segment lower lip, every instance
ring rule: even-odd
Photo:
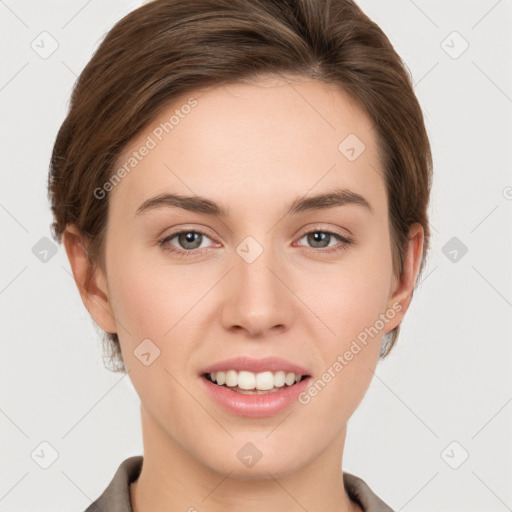
[[[298,395],[306,389],[309,384],[310,377],[307,377],[299,382],[291,386],[283,386],[279,391],[266,394],[244,394],[235,392],[227,387],[218,385],[201,376],[200,378],[207,391],[214,400],[229,412],[238,416],[255,417],[266,417],[275,415],[287,409],[291,404],[297,400]]]

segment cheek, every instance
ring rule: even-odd
[[[332,414],[338,416],[340,421],[349,417],[358,406],[370,384],[380,351],[382,340],[387,324],[394,316],[394,312],[386,317],[386,307],[392,275],[391,252],[385,236],[375,236],[372,242],[362,246],[344,259],[341,264],[331,268],[326,276],[322,277],[323,286],[314,288],[311,304],[317,314],[329,328],[317,341],[317,348],[321,353],[324,372],[320,375],[315,398],[317,411],[327,411],[332,410]]]
[[[109,271],[109,287],[112,300],[112,305],[116,319],[125,326],[132,339],[132,343],[136,343],[145,338],[154,339],[157,344],[169,338],[169,334],[165,336],[171,329],[179,328],[178,323],[191,307],[197,294],[197,275],[194,288],[194,276],[183,266],[173,266],[160,263],[151,262],[139,252],[133,250],[125,252],[125,256],[117,258],[112,254],[112,261],[116,262]]]
[[[336,349],[341,348],[365,330],[375,325],[381,314],[385,313],[392,278],[391,255],[385,250],[378,250],[378,243],[354,251],[338,264],[331,266],[324,272],[311,277],[311,282],[303,288],[303,296],[308,297],[308,303],[329,328]]]
[[[162,395],[167,389],[170,394],[164,401],[179,402],[180,388],[170,375],[176,375],[188,367],[191,354],[197,350],[199,336],[195,334],[197,330],[194,307],[206,293],[208,287],[198,285],[198,274],[190,267],[169,264],[164,261],[159,263],[149,262],[142,254],[133,250],[124,252],[125,256],[112,254],[112,261],[116,262],[109,271],[109,285],[114,315],[119,327],[118,332],[124,361],[136,388],[148,404],[164,398]],[[145,367],[141,354],[149,352],[154,361]]]
[[[380,279],[380,275],[372,276],[367,268],[361,275],[352,274],[349,279],[341,279],[336,291],[330,294],[331,301],[328,306],[328,315],[333,324],[332,328],[342,342],[345,343],[355,338],[362,332],[374,325],[378,319],[380,314],[384,312],[386,306],[387,292],[387,279]]]
[[[173,377],[182,380],[179,371],[187,367],[190,352],[195,350],[195,343],[193,339],[187,339],[187,344],[182,342],[189,326],[187,312],[197,300],[191,284],[187,285],[186,280],[177,268],[149,265],[133,251],[128,257],[118,258],[110,271],[109,280],[114,315],[119,326],[119,336],[124,362],[134,386],[143,403],[155,417],[161,416],[164,423],[172,419],[166,416],[176,409],[187,411],[187,407],[192,407],[189,397]],[[161,404],[166,404],[166,408],[161,408]]]
[[[384,274],[373,274],[367,266],[357,271],[352,267],[350,276],[341,275],[336,279],[331,279],[329,293],[316,296],[317,313],[329,328],[321,335],[317,336],[315,349],[317,358],[320,362],[320,371],[305,393],[301,402],[310,415],[314,415],[316,425],[323,425],[333,435],[350,418],[361,402],[370,385],[380,352],[384,329],[379,320],[381,314],[385,312],[388,280],[380,277]]]
[[[329,342],[322,347],[315,347],[326,356],[337,354],[366,329],[371,328],[384,310],[387,301],[391,276],[391,251],[383,230],[372,235],[357,247],[349,248],[343,258],[331,264],[311,262],[295,269],[296,274],[290,277],[294,284],[294,291],[321,322],[318,326],[326,334],[320,337]],[[163,347],[189,323],[194,314],[192,310],[209,288],[205,283],[219,280],[214,267],[167,263],[163,257],[155,265],[155,260],[149,261],[143,250],[139,251],[130,246],[130,250],[112,250],[109,261],[114,262],[107,270],[114,315],[120,326],[119,333],[132,350],[144,339],[149,338],[159,347]],[[124,241],[119,237],[110,244],[111,248],[121,247]]]

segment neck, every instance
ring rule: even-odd
[[[220,473],[202,463],[191,455],[154,422],[147,412],[141,408],[144,449],[143,465],[138,481],[131,483],[130,492],[133,512],[161,512],[188,511],[229,512],[242,509],[246,512],[260,512],[266,510],[293,512],[308,510],[322,510],[326,512],[360,512],[361,508],[349,498],[344,487],[341,465],[346,434],[346,426],[332,445],[328,446],[316,459],[285,475],[275,476],[268,471],[259,478],[234,478],[226,474]]]

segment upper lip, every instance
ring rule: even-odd
[[[291,372],[302,375],[308,375],[309,371],[305,368],[299,365],[278,357],[273,356],[257,359],[246,356],[242,356],[234,358],[228,359],[213,364],[203,369],[201,373],[203,374],[221,371],[235,370],[236,371],[249,371],[254,373],[258,373],[266,371],[276,372],[281,370],[287,372]]]

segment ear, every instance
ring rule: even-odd
[[[415,223],[410,228],[408,239],[409,239],[407,251],[404,257],[404,268],[402,277],[400,279],[394,273],[386,311],[392,309],[397,312],[395,316],[386,325],[385,333],[389,332],[401,323],[409,307],[421,264],[424,240],[424,230],[420,223]]]
[[[94,266],[90,260],[86,249],[87,245],[86,240],[75,225],[68,225],[63,232],[63,242],[72,270],[73,276],[83,302],[85,306],[97,324],[105,331],[109,333],[115,333],[117,329],[109,298],[106,276],[99,266]]]

